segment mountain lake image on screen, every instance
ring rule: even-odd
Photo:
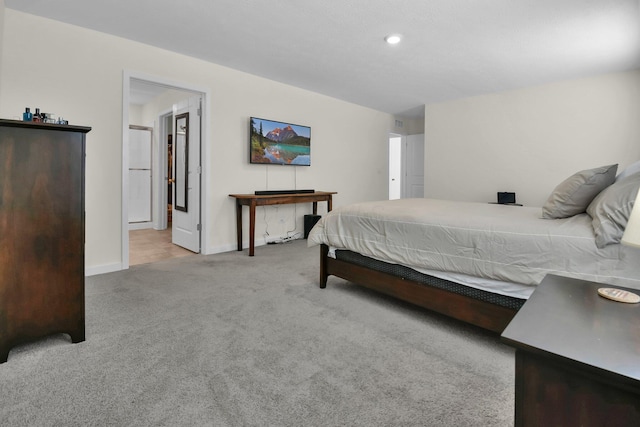
[[[310,166],[310,135],[311,131],[310,127],[252,117],[250,117],[250,163],[259,164],[293,165],[298,166]]]

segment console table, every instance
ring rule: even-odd
[[[516,349],[515,374],[515,426],[640,426],[640,304],[629,304],[612,301],[598,295],[597,289],[601,287],[613,287],[640,293],[636,290],[552,275],[548,275],[538,287],[502,333],[502,340]]]
[[[243,251],[242,230],[242,206],[248,206],[250,214],[250,224],[249,231],[250,235],[249,252],[249,256],[254,256],[255,232],[255,212],[256,206],[288,204],[305,203],[313,202],[313,214],[317,216],[317,203],[325,201],[328,206],[328,211],[332,211],[332,195],[338,193],[330,192],[317,191],[312,193],[282,194],[257,195],[253,194],[230,194],[229,196],[236,199],[237,240],[238,247],[238,251]]]

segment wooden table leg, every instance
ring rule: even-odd
[[[256,205],[255,200],[252,200],[249,207],[250,207],[250,231],[249,229],[250,235],[249,256],[254,256],[255,233],[255,217]]]
[[[238,252],[243,250],[242,234],[242,206],[239,200],[240,199],[236,199],[236,211],[237,233],[237,248]]]
[[[311,202],[313,210],[313,215],[318,215],[318,203],[327,201],[328,207],[328,212],[332,210],[332,196],[326,192],[321,192],[318,194],[308,195],[304,194],[300,195],[277,195],[270,197],[261,194],[257,195],[245,194],[247,195],[237,195],[231,194],[228,196],[236,198],[236,204],[237,250],[242,252],[243,248],[242,229],[243,224],[242,217],[242,206],[248,206],[250,211],[249,214],[249,256],[254,256],[255,248],[255,218],[257,206],[264,206],[284,204],[306,203]]]

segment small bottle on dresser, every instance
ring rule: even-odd
[[[33,117],[32,113],[30,112],[30,108],[26,106],[25,111],[23,114],[23,121],[32,121]]]

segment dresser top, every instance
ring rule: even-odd
[[[14,127],[34,129],[35,128],[60,131],[88,133],[92,127],[69,125],[65,125],[45,123],[35,122],[29,122],[17,120],[0,119],[0,127]]]

